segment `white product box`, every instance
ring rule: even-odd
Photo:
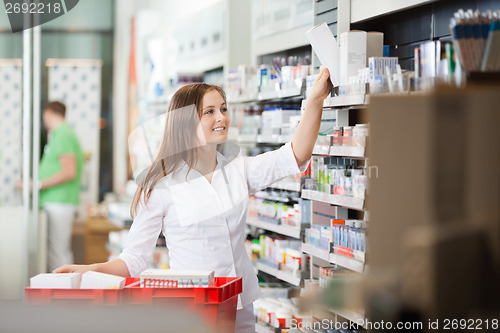
[[[374,80],[376,76],[382,75],[386,75],[386,67],[390,68],[389,69],[391,74],[395,74],[398,62],[398,57],[370,57],[368,60],[370,72],[370,80]]]
[[[380,32],[367,32],[367,44],[366,51],[367,59],[371,57],[383,57],[383,48],[384,34]],[[368,62],[367,65],[368,67]]]
[[[364,31],[349,31],[341,34],[339,42],[340,46],[340,77],[341,85],[346,85],[349,81],[349,77],[358,75],[358,71],[366,67],[367,65],[367,33]]]
[[[77,289],[80,287],[81,273],[64,273],[58,274],[46,273],[44,274],[39,274],[31,278],[30,279],[30,287],[38,289]]]
[[[151,288],[152,287],[206,287],[213,286],[214,280],[214,271],[204,270],[183,270],[161,269],[149,269],[142,272],[140,276],[141,287]]]
[[[114,275],[91,271],[88,271],[82,275],[80,289],[107,289],[122,288],[125,286],[125,282],[126,278]]]
[[[306,36],[314,51],[324,67],[328,68],[330,74],[330,78],[334,86],[340,86],[340,72],[339,68],[340,60],[340,51],[338,43],[326,23],[323,23],[312,28],[306,32]]]

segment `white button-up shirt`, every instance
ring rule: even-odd
[[[188,174],[188,167],[185,163],[175,172],[163,178],[155,187],[145,207],[142,202],[138,205],[137,214],[131,227],[125,248],[118,258],[125,262],[131,276],[137,276],[148,267],[160,230],[164,234],[170,257],[170,268],[175,269],[199,269],[214,270],[215,276],[230,277],[243,277],[243,291],[238,301],[238,308],[246,306],[260,297],[260,291],[255,271],[245,249],[245,226],[250,195],[287,176],[305,171],[308,161],[299,170],[290,142],[279,149],[252,157],[243,157],[240,153],[233,159],[217,154],[217,166],[213,174],[211,183],[193,168]]]

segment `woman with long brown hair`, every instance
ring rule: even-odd
[[[246,218],[248,206],[248,196],[287,176],[304,171],[309,162],[320,126],[323,102],[332,88],[327,69],[322,69],[311,90],[303,116],[292,141],[277,150],[252,157],[243,157],[231,148],[221,153],[220,148],[227,140],[229,121],[224,90],[216,86],[205,84],[193,84],[180,88],[172,98],[167,113],[165,130],[159,153],[149,168],[138,177],[138,188],[135,194],[131,210],[134,221],[130,230],[126,246],[121,255],[113,261],[89,265],[68,265],[58,268],[54,272],[83,272],[91,270],[123,276],[137,276],[148,267],[160,231],[164,233],[170,256],[171,269],[198,269],[213,270],[216,276],[243,276],[243,291],[239,297],[235,332],[255,332],[253,310],[253,303],[260,295],[256,275],[244,247]]]

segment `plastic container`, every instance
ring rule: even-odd
[[[334,127],[333,141],[333,145],[336,146],[341,146],[342,144],[343,131],[342,127]]]
[[[184,306],[197,312],[206,320],[207,324],[213,327],[216,332],[234,332],[238,297],[242,290],[242,277],[214,277],[214,287],[196,288],[141,288],[139,284],[140,278],[126,278],[125,288],[119,289],[43,289],[25,288],[25,300],[27,304],[38,305],[56,304],[93,305],[152,304],[167,305],[178,307]]]
[[[353,129],[352,133],[354,138],[355,144],[357,146],[362,147],[366,147],[366,140],[369,134],[368,124],[357,124]]]
[[[353,134],[353,127],[351,126],[345,126],[347,127],[343,127],[343,131],[342,144],[344,146],[352,146]]]
[[[208,322],[206,323],[215,328],[216,332],[233,332],[235,324],[238,296],[242,291],[242,277],[214,277],[214,287],[198,288],[140,288],[138,285],[130,288],[124,288],[123,302],[126,304],[152,304],[190,307],[199,313]],[[127,278],[126,286],[138,281],[140,278]]]

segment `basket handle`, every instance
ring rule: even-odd
[[[134,287],[140,284],[140,280],[138,281],[137,281],[128,285],[125,286],[124,289],[127,288]]]

